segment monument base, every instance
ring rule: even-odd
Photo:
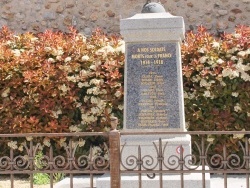
[[[202,188],[203,186],[202,173],[188,173],[188,169],[195,169],[195,167],[190,166],[191,152],[191,137],[187,134],[181,135],[148,135],[138,136],[129,135],[121,137],[121,171],[127,173],[131,171],[131,174],[121,173],[121,188],[139,188],[139,179],[138,174],[134,173],[133,174],[133,170],[152,170],[152,174],[154,170],[162,171],[160,170],[180,170],[181,164],[185,171],[183,179],[183,183],[185,188]],[[170,173],[164,173],[162,178],[163,188],[177,188],[181,187],[181,177],[180,173],[168,172]],[[144,172],[141,177],[142,187],[147,188],[160,187],[160,178],[158,172],[154,178],[149,178]],[[98,188],[106,188],[110,186],[110,178],[109,174],[106,174],[99,178],[98,177],[96,184]],[[205,176],[205,180],[206,188],[210,188],[210,174],[206,172]],[[149,173],[149,177],[153,175]],[[197,170],[201,170],[199,167]]]
[[[137,164],[135,160],[141,160],[143,163],[142,169],[160,170],[158,165],[159,163],[158,159],[164,156],[164,165],[162,166],[162,170],[166,170],[175,169],[175,170],[180,169],[179,163],[181,156],[181,148],[182,146],[184,164],[183,169],[186,169],[190,164],[191,154],[191,136],[187,134],[181,135],[142,135],[144,136],[122,135],[121,138],[121,158],[122,170],[130,170],[134,169],[135,165]],[[140,155],[141,159],[138,158]],[[140,145],[140,150],[138,149]],[[131,163],[133,160],[133,164]]]
[[[202,188],[203,186],[202,178],[202,174],[198,173],[192,173],[188,174],[184,174],[184,181],[183,183],[185,188]],[[178,174],[166,174],[168,175],[163,175],[163,187],[166,188],[180,188],[181,186],[181,176]],[[121,188],[138,188],[139,186],[139,182],[138,175],[134,174],[136,175],[122,175],[121,178]],[[145,188],[149,188],[160,187],[160,183],[158,174],[154,179],[149,179],[146,175],[142,175],[142,187]],[[97,188],[106,188],[110,187],[110,178],[109,174],[106,174],[99,178],[98,177],[96,184]],[[205,176],[205,180],[206,188],[210,188],[210,174],[207,173]]]

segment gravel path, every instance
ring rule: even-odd
[[[29,179],[25,179],[15,178],[14,185],[15,188],[30,188],[30,183]],[[0,188],[10,188],[11,186],[10,178],[9,178],[5,176],[5,177],[0,175]],[[50,185],[48,184],[46,185],[34,185],[34,188],[50,188]]]

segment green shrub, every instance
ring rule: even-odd
[[[38,173],[34,174],[34,179],[33,180],[34,184],[40,185],[49,184],[50,182],[50,176],[46,173]]]
[[[50,176],[46,173],[35,173],[33,177],[33,181],[35,185],[36,184],[41,185],[50,183]],[[34,165],[35,163],[35,169],[40,170],[38,169],[43,169],[43,168],[48,165],[43,161],[43,155],[42,151],[39,151],[35,156]]]

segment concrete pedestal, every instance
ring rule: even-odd
[[[138,170],[138,161],[142,161],[141,170],[145,170],[149,169],[156,170],[160,170],[159,165],[159,158],[164,157],[162,168],[164,170],[180,170],[180,163],[183,159],[184,163],[184,170],[187,170],[187,168],[193,168],[188,163],[191,158],[191,139],[190,135],[144,135],[142,136],[121,136],[121,148],[123,148],[121,152],[121,170],[123,171],[134,170]],[[184,173],[184,188],[202,188],[202,173]],[[181,175],[176,173],[164,173],[163,176],[163,188],[181,188]],[[121,173],[121,188],[139,188],[139,181],[138,174],[129,174]],[[155,178],[151,179],[147,177],[145,173],[142,176],[142,188],[155,188],[160,187],[159,173],[158,175],[157,172]],[[105,175],[97,179],[97,188],[106,188],[110,187],[110,178],[109,174],[105,174]],[[206,184],[206,188],[210,188],[210,173],[205,175]],[[181,156],[180,151],[181,145],[183,148],[183,156]],[[158,139],[161,138],[161,141]]]
[[[190,135],[146,135],[140,136],[121,136],[121,149],[122,147],[121,155],[121,159],[122,169],[132,170],[137,165],[135,160],[139,160],[143,161],[141,169],[146,169],[159,170],[159,164],[158,157],[164,157],[163,165],[162,170],[175,169],[179,169],[179,160],[184,160],[185,161],[183,170],[185,166],[189,166],[188,160],[192,159],[191,158],[191,139]],[[183,159],[181,159],[181,146],[183,149]],[[160,142],[159,138],[161,140],[161,144]],[[138,149],[140,145],[140,150]]]

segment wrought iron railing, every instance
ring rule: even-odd
[[[160,178],[157,187],[164,188],[164,183],[163,179],[164,175],[173,174],[180,174],[180,182],[179,187],[181,188],[185,187],[185,183],[184,179],[186,174],[194,173],[203,175],[200,187],[204,188],[207,187],[206,182],[206,174],[223,174],[224,188],[228,188],[227,177],[231,174],[236,174],[240,175],[245,174],[245,183],[246,187],[249,187],[249,177],[250,171],[249,164],[250,160],[249,139],[250,131],[206,131],[176,132],[166,132],[162,131],[160,132],[121,132],[121,135],[131,135],[136,137],[146,135],[159,135],[159,140],[158,144],[152,143],[154,149],[156,154],[153,156],[143,153],[140,145],[138,146],[137,153],[133,153],[133,155],[126,156],[121,163],[122,169],[120,174],[137,174],[138,178],[138,187],[141,188],[143,184],[142,178],[144,173],[149,179],[153,179],[157,176]],[[182,145],[179,146],[180,149],[178,154],[169,153],[168,142],[163,143],[162,140],[170,135],[187,135],[185,134],[193,136],[192,149],[195,150],[192,154],[185,154]],[[228,135],[228,140],[232,139],[238,140],[234,150],[233,150],[225,144],[223,144],[223,140],[217,141],[217,143],[211,139],[211,135],[217,136]],[[121,156],[124,156],[123,151],[126,146],[126,142],[121,149]],[[214,150],[216,147],[216,143],[220,145],[221,150]]]
[[[90,174],[90,187],[94,187],[94,175],[109,172],[109,151],[107,145],[103,141],[103,147],[95,146],[91,144],[87,149],[78,151],[90,137],[101,137],[105,140],[108,140],[109,133],[90,133],[86,132],[84,133],[63,133],[57,134],[53,133],[45,134],[41,133],[25,134],[0,134],[1,142],[1,147],[6,149],[1,151],[2,155],[0,158],[0,174],[10,174],[11,188],[14,188],[14,175],[21,174],[30,174],[30,187],[34,188],[33,178],[35,173],[48,173],[50,176],[50,187],[53,187],[54,179],[53,174],[58,173],[63,173],[69,175],[70,179],[70,187],[73,187],[73,174]],[[40,150],[43,153],[38,162],[36,158]],[[55,141],[61,142],[61,148]],[[16,140],[21,141],[20,145]],[[3,146],[8,144],[8,147]],[[40,140],[43,142],[38,142]]]
[[[34,188],[33,179],[35,173],[46,173],[50,175],[50,187],[53,188],[53,173],[65,173],[70,179],[70,188],[73,188],[74,180],[75,175],[89,174],[90,187],[95,187],[94,182],[94,175],[110,173],[110,187],[115,188],[121,187],[122,176],[127,175],[138,176],[138,188],[144,187],[143,181],[143,177],[150,179],[157,179],[158,182],[157,187],[161,188],[165,187],[164,176],[171,174],[176,174],[180,175],[180,188],[185,188],[185,174],[192,173],[200,174],[202,176],[201,187],[203,188],[207,187],[206,180],[206,174],[223,174],[224,188],[228,187],[227,177],[231,174],[245,174],[245,187],[249,187],[250,162],[249,139],[250,131],[211,131],[173,132],[163,131],[165,132],[130,132],[114,130],[106,133],[53,133],[45,134],[41,133],[27,134],[0,134],[0,143],[2,150],[0,150],[0,174],[10,175],[11,188],[14,188],[15,176],[19,174],[26,174],[30,175],[30,187]],[[147,154],[139,144],[136,151],[132,155],[126,156],[125,150],[128,143],[121,143],[121,136],[129,136],[142,137],[148,135],[156,135],[160,137],[157,143],[149,143],[153,149],[154,155]],[[191,135],[193,154],[185,154],[182,144],[178,153],[169,153],[168,142],[163,141],[166,135]],[[214,137],[222,135],[231,135],[231,139],[238,140],[234,150],[227,145],[227,143],[219,142],[221,150],[216,149],[216,142],[211,139],[211,135],[215,135]],[[36,165],[36,156],[39,150],[43,151],[42,162],[42,166]],[[50,144],[44,143],[50,139]],[[101,145],[97,145],[96,139]],[[92,141],[86,143],[88,139]],[[62,139],[66,142],[61,143]],[[83,145],[82,141],[86,142]],[[58,144],[61,144],[59,148]]]

